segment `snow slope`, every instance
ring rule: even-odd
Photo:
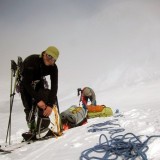
[[[97,98],[100,97],[99,100],[107,98],[109,102],[114,101],[110,96],[114,95],[117,103],[122,104],[123,108],[121,105],[113,106],[113,110],[115,111],[114,107],[120,110],[121,114],[123,114],[123,117],[118,117],[118,123],[121,127],[125,129],[124,133],[119,133],[122,134],[130,132],[136,135],[146,135],[150,136],[155,135],[160,135],[160,116],[159,118],[160,111],[159,106],[160,104],[158,90],[160,88],[158,84],[159,81],[151,82],[147,82],[142,85],[134,85],[126,87],[116,88],[115,91],[111,90],[108,94],[108,91],[101,91],[97,92]],[[89,127],[93,124],[97,124],[111,120],[115,119],[115,117],[109,117],[107,118],[99,118],[89,119],[87,124],[65,131],[63,136],[57,139],[55,138],[44,141],[37,142],[16,150],[12,154],[4,155],[0,155],[0,159],[5,160],[19,160],[17,159],[26,160],[30,159],[37,160],[42,160],[46,158],[49,160],[55,158],[59,160],[75,160],[80,158],[82,151],[83,151],[96,145],[99,141],[99,136],[103,133],[109,137],[108,131],[94,132],[88,132]],[[22,139],[21,134],[28,129],[25,123],[24,115],[22,105],[20,99],[16,99],[14,103],[13,113],[12,117],[12,143],[19,143]],[[156,160],[160,159],[160,138],[154,138],[148,143],[149,149],[147,155],[149,160]],[[0,139],[1,144],[5,144],[4,143],[8,118],[8,109],[2,110],[4,109],[0,108],[0,114],[1,124],[3,124],[0,129],[1,136]],[[67,98],[70,99],[70,105],[74,104],[76,96],[71,97],[73,98]],[[1,105],[7,105],[8,101],[0,101]],[[103,104],[107,105],[107,101]],[[149,91],[152,93],[145,93]],[[66,104],[68,103],[66,97]],[[123,89],[123,95],[121,94]],[[124,102],[122,101],[127,100]]]

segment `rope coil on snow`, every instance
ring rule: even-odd
[[[117,129],[112,127],[107,127],[103,128],[95,128],[87,130],[90,132],[103,131],[108,131],[110,135],[110,140],[103,134],[100,135],[99,140],[99,144],[95,146],[94,147],[83,151],[81,154],[80,160],[92,160],[90,159],[99,160],[116,160],[119,158],[124,158],[125,160],[129,159],[134,160],[138,157],[140,158],[140,156],[143,160],[147,160],[146,152],[147,152],[149,148],[147,145],[148,141],[152,138],[160,137],[160,135],[147,137],[147,139],[143,142],[139,139],[143,136],[137,136],[132,133],[126,133],[128,134],[113,136],[116,134],[120,132],[122,132],[126,129],[121,128]],[[106,122],[90,126],[91,127],[101,127],[104,125],[119,125],[117,124],[111,123],[114,121],[108,121]],[[102,138],[106,140],[102,142]]]

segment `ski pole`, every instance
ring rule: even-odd
[[[77,90],[77,96],[80,96],[79,102],[79,106],[80,106],[81,100],[82,90],[83,89],[79,88]]]
[[[12,115],[13,102],[15,93],[16,83],[18,75],[18,70],[17,65],[12,59],[11,64],[11,82],[10,97],[10,112],[7,131],[6,139],[6,143],[7,143],[8,137],[9,135],[9,145],[11,141],[11,113]],[[13,85],[13,77],[15,77],[14,85],[14,89],[12,85],[12,83]]]

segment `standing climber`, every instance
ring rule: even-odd
[[[20,87],[21,97],[24,107],[24,111],[26,115],[26,119],[29,129],[31,132],[36,130],[36,127],[35,116],[32,112],[32,106],[36,106],[33,108],[35,109],[37,105],[42,114],[40,115],[43,117],[49,117],[52,111],[53,106],[57,103],[57,99],[58,81],[58,69],[56,63],[57,60],[59,56],[59,52],[57,48],[53,46],[50,46],[44,51],[39,55],[31,55],[27,57],[24,61],[22,65],[23,69],[22,70],[22,79]],[[51,89],[49,90],[45,90],[44,76],[45,77],[46,76],[48,75],[50,76],[51,84]]]

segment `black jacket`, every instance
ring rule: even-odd
[[[32,82],[36,80],[42,80],[43,77],[49,75],[50,75],[51,83],[51,89],[50,94],[48,98],[48,105],[52,105],[50,106],[52,107],[54,103],[55,105],[57,93],[58,87],[58,69],[56,64],[53,65],[55,66],[46,66],[44,63],[42,58],[40,58],[40,55],[30,55],[32,56],[28,56],[23,62],[22,69],[22,84],[29,94],[38,102],[43,99],[38,95],[38,93],[33,89],[32,84]]]

